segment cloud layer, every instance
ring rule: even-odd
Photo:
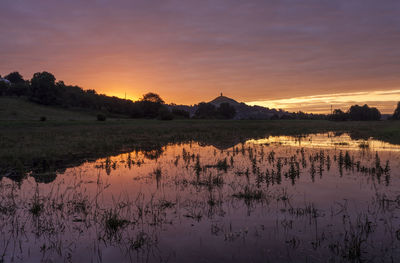
[[[125,92],[131,97],[137,97],[149,90],[160,93],[166,100],[181,103],[193,103],[214,98],[220,91],[241,101],[277,101],[284,99],[329,94],[383,91],[400,89],[400,2],[396,0],[377,1],[373,0],[268,0],[207,0],[203,1],[153,0],[130,1],[126,0],[100,1],[3,0],[0,21],[0,72],[4,74],[18,69],[28,79],[35,71],[48,70],[64,81],[110,94],[121,95]],[[388,108],[393,99],[382,103],[383,107]],[[313,110],[310,104],[303,102],[303,108]]]
[[[331,94],[307,96],[284,99],[261,101],[256,101],[246,102],[250,105],[259,105],[271,108],[285,109],[289,111],[297,112],[306,109],[310,112],[319,113],[329,113],[331,109],[341,109],[344,111],[348,110],[349,105],[360,104],[367,104],[371,106],[379,108],[383,113],[393,113],[400,98],[400,90],[389,90],[387,91],[357,92]]]

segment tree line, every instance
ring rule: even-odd
[[[349,108],[347,112],[345,112],[339,109],[335,109],[331,115],[329,117],[330,120],[339,121],[374,121],[379,120],[381,119],[381,115],[380,111],[376,108],[374,107],[370,107],[366,104],[362,106],[356,105],[354,105]],[[397,107],[395,110],[393,114],[389,119],[394,120],[400,120],[400,103],[399,101]]]
[[[143,95],[141,99],[135,101],[99,94],[94,90],[84,90],[77,86],[67,85],[62,81],[57,81],[53,74],[43,71],[34,74],[31,80],[25,80],[19,72],[13,72],[3,77],[12,84],[0,81],[0,96],[11,96],[26,97],[31,101],[39,104],[53,106],[60,106],[66,108],[83,108],[90,109],[107,113],[127,115],[133,118],[156,118],[164,120],[170,120],[176,118],[190,118],[190,113],[182,109],[167,106],[162,98],[157,94],[151,92]],[[202,119],[207,118],[230,119],[234,117],[236,113],[235,108],[227,103],[222,103],[218,108],[211,104],[204,103],[200,103],[193,117],[194,118]]]
[[[13,72],[3,78],[12,83],[10,84],[0,80],[0,96],[13,96],[24,97],[33,102],[44,105],[57,106],[65,108],[80,108],[89,109],[104,113],[125,115],[134,118],[147,118],[174,119],[174,114],[168,108],[158,94],[152,93],[145,94],[140,100],[136,101],[128,100],[102,94],[98,94],[95,90],[84,90],[77,86],[67,85],[62,81],[57,81],[54,75],[48,72],[39,72],[34,74],[31,80],[24,80],[22,76],[17,72]],[[183,113],[179,112],[180,116]]]
[[[33,102],[44,105],[59,106],[65,108],[80,108],[89,109],[105,113],[125,115],[134,118],[156,118],[164,120],[170,120],[176,118],[217,119],[233,119],[237,113],[235,107],[227,103],[222,103],[218,106],[208,103],[202,102],[198,104],[193,116],[187,111],[176,107],[166,105],[163,99],[156,93],[151,93],[144,94],[142,98],[137,101],[128,100],[102,94],[98,94],[94,89],[84,90],[80,86],[67,85],[62,81],[57,81],[54,75],[47,71],[35,73],[30,80],[25,80],[19,72],[13,72],[0,79],[8,81],[0,81],[0,96],[13,96],[24,97]],[[269,119],[327,119],[337,121],[345,121],[349,120],[358,121],[381,120],[381,114],[378,109],[366,105],[362,106],[356,105],[352,105],[346,113],[339,109],[335,109],[331,115],[312,115],[301,112],[295,114],[273,115]],[[400,120],[400,101],[391,119]]]

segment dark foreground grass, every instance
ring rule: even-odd
[[[95,158],[136,149],[154,149],[170,143],[183,142],[194,140],[206,144],[212,144],[219,148],[227,148],[251,138],[259,138],[271,135],[303,135],[322,132],[332,131],[340,133],[347,132],[354,138],[367,138],[371,137],[400,145],[400,122],[389,121],[373,122],[341,122],[319,121],[231,121],[209,120],[181,120],[167,121],[145,120],[114,120],[104,122],[92,121],[0,121],[0,168],[10,170],[25,170],[29,167],[38,167],[45,168],[53,166],[71,165],[75,162],[80,162],[88,158]]]

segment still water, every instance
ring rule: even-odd
[[[322,262],[400,262],[400,146],[373,140],[352,140],[347,134],[337,135],[328,133],[298,137],[277,136],[248,141],[225,149],[197,143],[173,144],[146,151],[137,151],[85,162],[79,166],[52,173],[30,173],[23,181],[11,177],[0,177],[0,261],[9,262]]]

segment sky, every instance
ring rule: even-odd
[[[110,95],[136,100],[148,91],[157,92],[167,103],[186,104],[195,104],[201,101],[210,101],[222,92],[226,96],[251,104],[290,110],[323,113],[330,112],[331,106],[345,110],[352,104],[367,104],[378,108],[384,113],[392,113],[400,97],[400,1],[393,0],[178,0],[2,0],[0,22],[0,75],[17,70],[28,80],[35,72],[48,71],[64,82]]]

